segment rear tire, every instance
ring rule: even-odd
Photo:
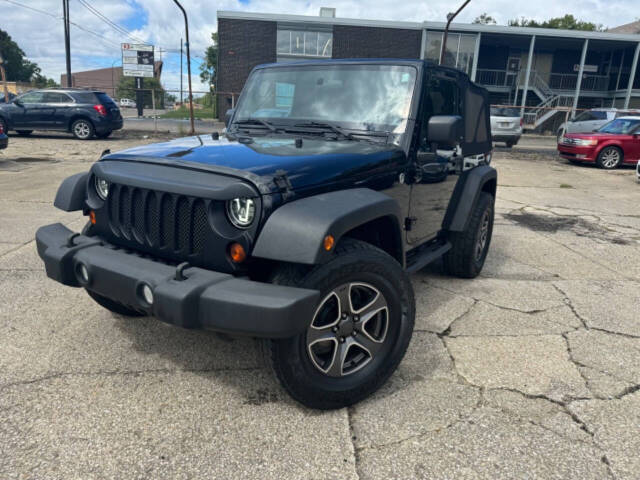
[[[88,295],[97,303],[104,308],[116,314],[129,317],[142,317],[147,315],[142,312],[135,310],[129,308],[121,304],[87,289]]]
[[[88,140],[92,138],[95,132],[93,125],[89,120],[83,119],[79,119],[74,121],[71,127],[71,132],[77,139],[82,140]]]
[[[506,143],[506,148],[511,149],[514,145],[514,143],[512,142],[506,142],[505,145]]]
[[[622,164],[624,155],[621,149],[613,146],[609,146],[602,149],[598,156],[596,160],[596,164],[601,168],[605,169],[610,170],[614,169],[618,167]]]
[[[367,243],[345,238],[339,244],[330,262],[309,269],[296,266],[280,267],[272,278],[273,283],[320,290],[320,300],[314,318],[304,320],[309,323],[306,331],[292,338],[265,341],[265,353],[280,383],[295,400],[311,408],[324,409],[340,408],[359,402],[380,388],[397,368],[405,353],[412,335],[415,316],[414,294],[410,280],[398,262],[382,250]]]
[[[452,247],[444,256],[444,267],[448,274],[464,278],[475,278],[481,271],[485,262],[491,240],[494,220],[494,197],[488,193],[482,191],[473,209],[466,229],[461,232],[450,232],[450,240]]]
[[[34,131],[32,130],[16,130],[17,134],[21,136],[29,136]]]

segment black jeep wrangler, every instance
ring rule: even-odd
[[[66,211],[81,211],[90,218],[82,233],[74,233],[59,223],[43,227],[36,233],[37,247],[49,277],[68,286],[85,288],[93,300],[114,313],[131,316],[151,315],[174,325],[263,338],[272,367],[286,390],[297,400],[314,408],[337,408],[360,401],[380,387],[396,369],[411,339],[415,314],[414,295],[409,275],[441,257],[447,273],[472,279],[482,270],[492,235],[497,176],[491,166],[491,134],[487,92],[473,84],[463,72],[420,61],[378,60],[310,61],[260,66],[252,71],[235,110],[228,113],[226,134],[204,135],[104,154],[89,171],[65,179],[56,195],[55,206]]]

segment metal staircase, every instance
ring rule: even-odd
[[[536,107],[528,108],[524,115],[524,120],[525,128],[534,129],[545,123],[559,112],[564,110],[573,103],[573,97],[561,94],[556,94],[543,79],[536,72],[532,70],[531,75],[529,88],[542,100]]]

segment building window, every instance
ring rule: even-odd
[[[447,37],[447,42],[443,64],[449,66],[459,69],[470,75],[472,69],[475,50],[476,35],[470,35],[454,33],[450,33]],[[443,32],[427,31],[427,36],[425,48],[425,58],[433,61],[437,63],[439,61]]]
[[[312,31],[285,29],[278,29],[277,36],[277,52],[278,56],[289,56],[319,58],[332,58],[332,44],[333,36],[331,32],[323,31]]]

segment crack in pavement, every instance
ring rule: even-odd
[[[228,372],[239,371],[259,371],[265,369],[260,367],[216,367],[218,368],[200,369],[170,369],[166,368],[133,370],[122,370],[87,372],[59,372],[32,379],[5,383],[0,385],[0,392],[10,388],[31,385],[61,378],[76,377],[122,376],[152,374],[198,373]]]
[[[355,411],[354,406],[347,406],[346,409],[346,416],[348,427],[348,432],[350,441],[351,449],[351,453],[353,457],[354,461],[354,469],[357,479],[363,478],[360,471],[361,461],[359,453],[361,450],[356,447],[355,443],[356,437],[352,421],[352,416]]]

